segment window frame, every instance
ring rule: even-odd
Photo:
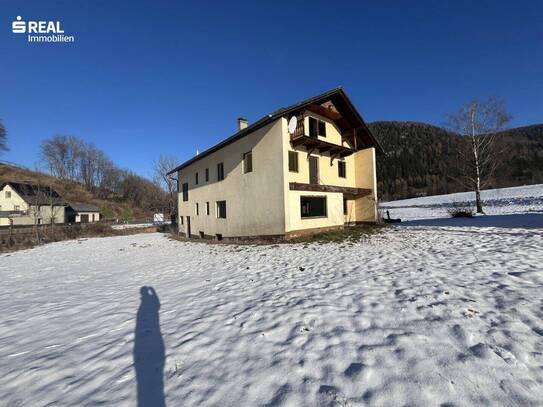
[[[308,116],[308,125],[309,131],[308,133],[309,137],[317,138],[318,137],[322,137],[326,138],[326,121],[320,119],[312,116]]]
[[[253,171],[253,170],[252,150],[249,151],[244,153],[243,152],[242,158],[243,166],[242,164],[243,170],[243,174],[245,174],[253,172]]]
[[[299,152],[297,151],[289,150],[288,153],[288,160],[289,172],[299,173]],[[295,157],[295,170],[293,169],[291,169],[291,157]]]
[[[195,185],[198,185],[199,183],[199,174],[196,170],[195,175]]]
[[[188,182],[186,182],[182,184],[182,201],[185,202],[189,201],[189,187]]]
[[[338,163],[338,177],[343,178],[347,178],[347,172],[346,161],[344,160],[339,160]],[[343,171],[342,170],[343,168]],[[343,173],[343,176],[342,174]]]
[[[221,181],[224,180],[224,163],[222,162],[217,164],[217,181]]]
[[[210,214],[210,203],[208,200],[206,203],[206,215],[209,216]]]
[[[205,182],[209,182],[209,168],[206,168],[205,171]]]
[[[11,191],[5,191],[5,199],[11,199]]]
[[[307,219],[329,218],[328,217],[328,211],[327,196],[325,195],[304,195],[300,196],[300,215],[302,220]],[[304,199],[323,199],[324,201],[324,215],[310,215],[304,216],[303,213],[303,203],[302,203]]]
[[[216,201],[216,215],[217,219],[226,219],[227,217],[227,211],[226,204],[226,200],[222,200],[220,201]],[[221,209],[221,205],[224,204],[224,213],[222,213]],[[220,216],[223,215],[225,216]]]
[[[195,215],[198,216],[199,216],[199,203],[195,203]]]

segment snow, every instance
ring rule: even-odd
[[[471,207],[475,207],[475,192],[465,192],[446,195],[441,195],[401,200],[383,203],[380,206],[383,213],[386,217],[386,211],[389,210],[391,218],[400,218],[403,220],[415,220],[435,218],[445,218],[449,217],[447,210],[456,203],[460,203],[471,202]],[[543,184],[534,185],[499,189],[485,190],[481,192],[481,197],[483,201],[485,213],[492,215],[508,215],[529,212],[543,212]]]
[[[136,228],[146,228],[151,227],[156,225],[152,223],[141,223],[133,224],[127,223],[125,224],[119,224],[111,225],[112,229],[120,230]]]
[[[3,285],[0,295],[0,405],[65,406],[119,405],[178,406],[457,405],[540,405],[543,398],[543,229],[517,227],[521,218],[536,213],[516,214],[508,227],[396,226],[357,242],[247,246],[177,242],[157,233],[62,242],[0,256],[0,273]]]

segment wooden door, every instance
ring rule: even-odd
[[[318,184],[318,178],[319,180],[318,173],[318,157],[309,156],[309,183],[312,184]]]
[[[81,223],[88,223],[89,221],[89,215],[87,214],[81,214],[80,219],[81,219]]]

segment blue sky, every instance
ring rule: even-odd
[[[161,154],[173,154],[183,161],[236,131],[236,117],[245,116],[251,122],[274,110],[339,85],[343,86],[366,120],[411,120],[443,125],[446,115],[471,98],[495,95],[504,98],[513,117],[512,127],[543,122],[543,1],[470,1],[362,2],[320,1],[252,2],[110,1],[2,1],[0,8],[0,118],[8,129],[10,150],[0,158],[33,167],[37,164],[40,141],[56,134],[72,134],[94,143],[120,166],[150,176],[153,161]],[[29,44],[24,35],[11,33],[11,23],[19,14],[26,20],[60,20],[66,33],[77,37],[74,44]]]

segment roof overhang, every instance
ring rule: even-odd
[[[382,148],[369,129],[360,114],[354,106],[342,88],[339,87],[285,108],[280,109],[273,113],[269,114],[246,128],[239,131],[233,135],[171,170],[165,175],[170,175],[183,169],[197,161],[269,124],[280,118],[290,119],[290,117],[298,115],[307,110],[311,111],[328,118],[334,122],[342,132],[344,138],[351,138],[356,141],[356,146],[355,151],[373,147],[380,153],[384,153]]]

